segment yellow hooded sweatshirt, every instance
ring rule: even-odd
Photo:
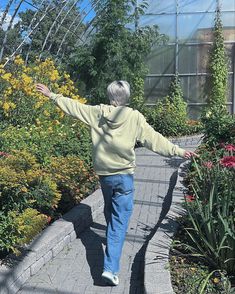
[[[185,150],[180,148],[169,141],[159,133],[154,130],[146,121],[143,115],[138,111],[125,106],[100,105],[92,106],[80,103],[77,101],[58,94],[51,93],[50,98],[66,113],[76,118],[90,126],[91,130],[91,135],[93,147],[93,155],[92,153],[94,169],[98,175],[128,174],[127,173],[133,174],[136,166],[135,161],[135,154],[134,147],[137,141],[152,151],[164,156],[184,156]]]

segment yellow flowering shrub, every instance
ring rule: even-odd
[[[35,209],[30,208],[26,208],[21,214],[17,211],[13,211],[9,212],[9,215],[14,218],[14,224],[19,234],[18,239],[17,245],[23,245],[27,244],[44,228],[47,223],[48,219],[48,215],[42,214]]]
[[[78,203],[96,187],[97,180],[91,167],[91,141],[89,129],[83,123],[76,121],[71,117],[67,116],[48,98],[36,91],[35,84],[40,83],[46,84],[53,92],[62,94],[85,104],[86,100],[80,97],[76,88],[68,73],[64,72],[55,66],[54,62],[50,58],[43,61],[37,60],[27,67],[21,57],[17,56],[13,62],[5,68],[0,64],[0,251],[4,250],[17,252],[17,248],[29,242],[46,225],[47,217],[54,219]]]
[[[52,180],[49,174],[44,171],[37,162],[35,157],[25,151],[18,151],[14,150],[9,155],[0,157],[0,206],[3,211],[8,211],[13,209],[20,210],[20,211],[27,208],[34,208],[40,211],[40,212],[53,215],[54,210],[56,209],[61,198],[61,194],[57,188],[56,182]]]
[[[33,65],[26,66],[20,56],[16,56],[15,60],[9,67],[5,68],[0,64],[0,113],[4,119],[16,125],[24,125],[28,123],[39,123],[46,120],[55,121],[59,122],[64,116],[63,112],[57,107],[46,97],[36,91],[35,86],[36,83],[44,83],[53,91],[77,100],[84,104],[86,100],[78,95],[78,91],[75,87],[74,83],[70,78],[69,74],[58,69],[50,58],[43,61],[36,60]]]

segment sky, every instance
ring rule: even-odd
[[[82,0],[80,6],[82,11],[86,13],[87,14],[83,21],[87,22],[90,21],[95,16],[95,12],[91,9],[90,1],[88,0]],[[19,12],[24,11],[27,9],[31,9],[34,10],[34,8],[30,5],[25,2],[23,2],[20,7]],[[10,15],[12,15],[16,6],[20,1],[21,0],[17,0],[15,1],[14,1],[9,11],[9,15],[8,20],[10,17]],[[1,10],[2,12],[5,8],[8,2],[8,0],[0,0],[0,16],[1,14]],[[27,2],[32,3],[32,1],[31,0],[27,0]],[[16,18],[18,21],[19,19],[18,17],[18,19]],[[5,26],[7,25],[6,23]]]

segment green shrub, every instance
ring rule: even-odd
[[[93,170],[87,167],[82,160],[75,156],[69,155],[65,157],[52,157],[50,161],[50,165],[47,167],[46,172],[51,175],[54,181],[56,181],[58,188],[61,192],[63,196],[59,204],[58,210],[63,213],[72,207],[80,202],[83,198],[87,196],[97,188],[98,179]]]
[[[135,84],[135,89],[138,89],[133,94],[130,105],[133,108],[138,110],[143,113],[146,118],[147,122],[157,131],[166,136],[176,136],[183,135],[192,134],[200,132],[202,128],[200,123],[198,122],[188,120],[187,115],[187,104],[184,100],[179,78],[176,74],[170,85],[169,90],[169,94],[165,98],[160,101],[158,101],[156,105],[152,107],[149,107],[143,103],[145,103],[144,94],[144,83],[143,79],[137,78],[134,80]]]
[[[5,216],[2,211],[0,214],[0,252],[5,250],[8,252],[12,251],[18,255],[20,253],[19,248],[24,245],[29,243],[45,226],[47,223],[48,219],[46,215],[39,213],[36,209],[28,208],[21,212],[17,211],[9,211]]]
[[[206,92],[208,99],[209,108],[215,106],[219,108],[225,105],[226,101],[228,72],[228,59],[226,53],[224,42],[223,31],[223,27],[221,17],[221,13],[219,8],[217,8],[216,12],[214,30],[213,32],[214,38],[209,60],[209,72],[210,74],[207,80],[206,87]]]
[[[148,109],[146,113],[146,117],[149,123],[152,125],[155,130],[166,136],[172,136],[183,135],[187,133],[187,123],[186,125],[187,118],[183,109],[178,109],[180,108],[173,103],[172,103],[168,96],[162,101],[157,103],[154,110],[153,111],[149,109]]]
[[[234,143],[235,141],[235,120],[226,110],[225,106],[221,108],[221,107],[214,106],[209,109],[208,109],[206,113],[202,118],[202,122],[204,126],[204,142],[211,147],[212,147],[217,144],[224,143]]]

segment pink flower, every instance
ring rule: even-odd
[[[8,153],[0,151],[0,157],[8,157],[10,155]]]
[[[47,223],[49,224],[51,221],[52,220],[51,216],[47,216]]]
[[[224,146],[224,149],[228,151],[235,151],[235,146],[231,144]]]
[[[213,167],[213,163],[210,161],[206,161],[208,162],[204,162],[203,165],[209,169],[211,169]]]
[[[193,202],[195,200],[195,196],[193,195],[186,195],[185,198],[186,202]]]
[[[220,160],[220,164],[224,167],[235,167],[235,156],[225,156]]]

